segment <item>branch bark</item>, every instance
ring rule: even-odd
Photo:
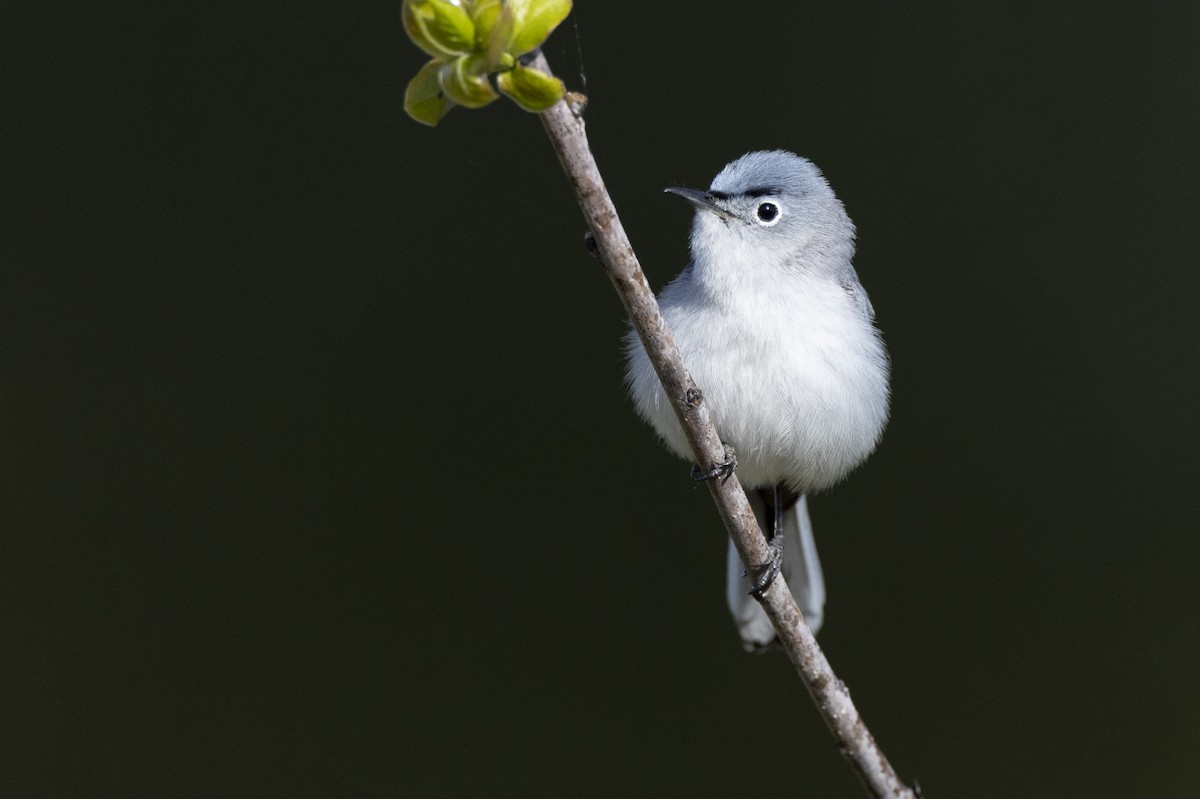
[[[707,471],[725,460],[725,448],[711,420],[701,390],[690,377],[607,192],[587,140],[582,115],[587,98],[569,93],[565,99],[540,115],[596,243],[599,258],[618,293],[683,426],[697,463]],[[780,574],[760,599],[781,642],[841,749],[867,790],[876,797],[917,799],[917,793],[902,783],[861,718],[844,684],[836,677]],[[766,541],[735,473],[730,479],[706,481],[719,512],[744,564],[764,563],[769,557]],[[539,52],[532,65],[550,74],[546,60]]]

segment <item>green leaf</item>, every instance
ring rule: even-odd
[[[471,5],[471,16],[476,32],[476,47],[482,49],[486,43],[494,26],[500,17],[503,5],[501,0],[475,0]]]
[[[417,121],[430,126],[435,126],[440,120],[455,104],[442,90],[438,78],[438,73],[444,62],[435,59],[427,63],[409,83],[405,93],[404,107],[406,112]]]
[[[572,7],[571,0],[509,0],[508,4],[513,11],[514,29],[508,51],[514,55],[519,56],[531,51],[540,46],[555,28],[566,18]]]
[[[429,54],[436,57],[454,56],[471,52],[475,47],[476,31],[471,18],[457,0],[404,0],[402,7],[402,17],[406,31],[415,44]]]
[[[499,0],[477,0],[472,5],[472,16],[476,29],[476,51],[485,53],[489,72],[494,72],[506,54],[513,32],[513,13],[510,5]]]
[[[485,57],[481,55],[461,56],[450,63],[443,64],[438,71],[438,78],[443,91],[454,102],[469,108],[476,108],[484,106],[496,100],[498,96],[488,80]]]
[[[554,105],[564,95],[565,87],[561,80],[538,70],[518,65],[510,71],[497,75],[497,83],[501,92],[510,97],[526,110],[536,112],[544,111]]]

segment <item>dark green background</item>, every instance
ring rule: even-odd
[[[4,796],[700,796],[775,789],[810,797],[861,795],[785,658],[743,655],[723,604],[724,537],[710,502],[632,413],[622,387],[622,308],[582,244],[583,224],[537,119],[504,102],[424,128],[403,116],[401,92],[424,58],[403,36],[396,1],[371,4],[17,6],[4,26],[0,286],[0,790]],[[858,266],[894,358],[894,417],[877,454],[845,484],[812,503],[830,593],[823,647],[897,770],[937,797],[1193,796],[1200,731],[1197,450],[1200,445],[1200,16],[1194,4],[1033,3],[947,8],[583,0],[546,52],[572,88],[585,88],[593,149],[654,286],[683,266],[691,211],[661,187],[706,184],[723,164],[751,148],[792,148],[821,165],[860,229]]]

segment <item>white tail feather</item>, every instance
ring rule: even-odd
[[[784,515],[782,573],[807,623],[815,635],[822,623],[826,593],[821,565],[817,553],[805,495],[801,497]],[[727,561],[727,602],[744,645],[749,650],[760,649],[770,644],[776,637],[769,620],[758,602],[749,593],[752,584],[734,546],[730,540]],[[755,492],[750,492],[749,497],[760,526],[765,529],[765,507]]]

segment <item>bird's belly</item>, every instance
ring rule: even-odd
[[[743,327],[725,330],[709,328],[699,337],[685,323],[678,338],[685,362],[704,393],[718,434],[736,451],[739,479],[749,487],[764,487],[782,483],[802,491],[816,491],[834,485],[873,451],[887,418],[887,362],[878,336],[865,320],[861,325],[841,325],[835,330],[807,329],[784,342],[766,340]]]

